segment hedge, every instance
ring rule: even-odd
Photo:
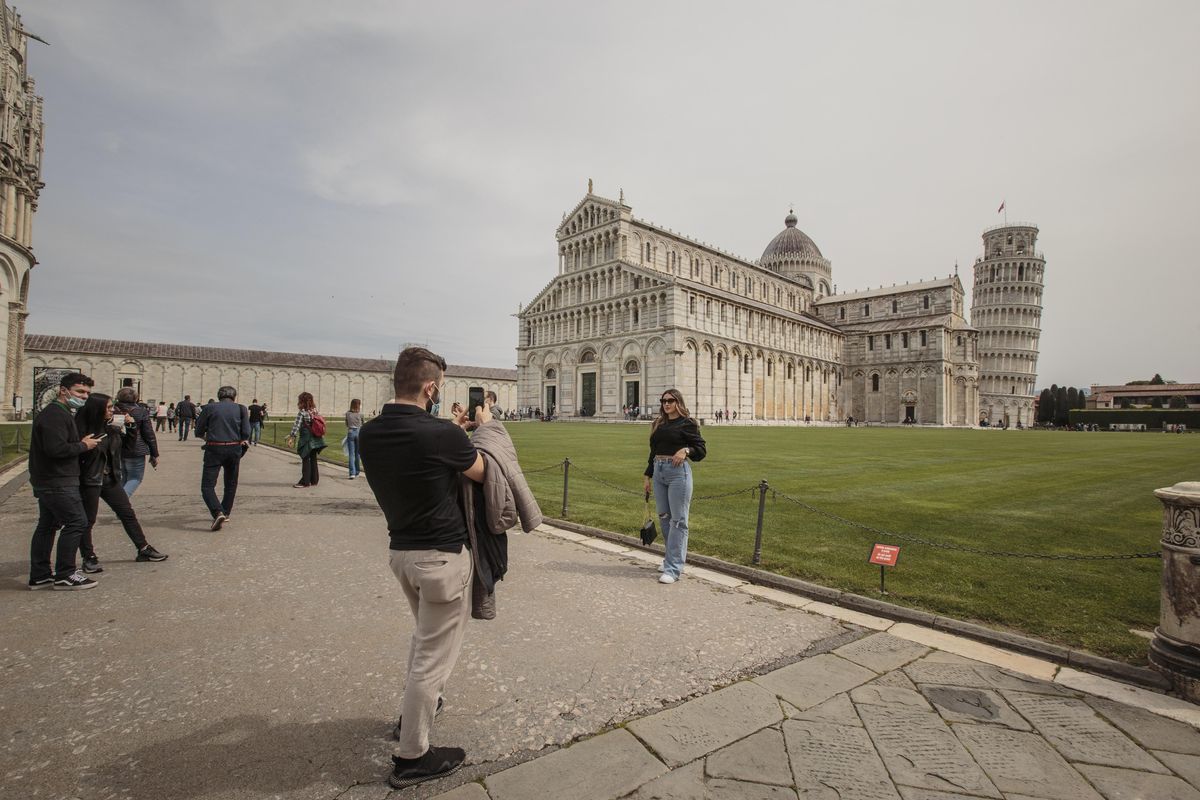
[[[1099,409],[1085,410],[1078,409],[1070,411],[1069,418],[1071,424],[1097,424],[1103,426],[1114,424],[1145,424],[1148,429],[1160,429],[1167,425],[1185,424],[1189,429],[1200,429],[1200,409]]]

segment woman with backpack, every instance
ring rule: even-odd
[[[325,421],[318,411],[312,393],[302,392],[298,397],[298,412],[287,440],[288,446],[295,446],[302,463],[302,474],[299,482],[294,484],[294,488],[305,488],[317,485],[319,481],[317,456],[326,446],[324,436],[326,429]]]

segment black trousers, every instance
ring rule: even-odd
[[[39,507],[39,518],[31,542],[31,582],[48,577],[65,578],[76,571],[76,554],[81,539],[88,526],[79,486],[64,488],[51,488],[35,490]],[[51,572],[50,558],[56,532],[61,526],[54,568]]]
[[[302,457],[302,474],[300,483],[304,485],[317,485],[319,482],[318,457],[319,451],[313,451],[307,456]]]
[[[232,445],[205,445],[202,471],[201,494],[208,509],[214,520],[218,514],[230,515],[232,510],[237,490],[240,462],[243,452],[240,444]],[[224,469],[224,496],[218,501],[215,489],[218,473]]]
[[[80,541],[79,550],[84,559],[96,559],[92,533],[98,514],[99,502],[101,497],[120,520],[127,535],[138,550],[148,545],[146,538],[128,497],[121,485],[111,486],[86,486],[81,489],[82,500],[87,518],[88,526]]]

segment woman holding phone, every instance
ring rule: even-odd
[[[681,576],[686,559],[690,504],[693,491],[692,473],[689,461],[701,461],[706,455],[706,443],[700,434],[697,422],[691,416],[678,389],[668,389],[661,395],[659,414],[652,423],[648,464],[644,474],[644,490],[654,493],[656,509],[662,525],[666,552],[659,579],[661,584],[674,584]]]
[[[93,393],[76,415],[75,422],[81,437],[91,434],[101,440],[100,444],[80,457],[80,488],[88,526],[80,541],[80,549],[85,573],[98,573],[103,571],[95,551],[92,533],[98,514],[99,500],[103,499],[120,520],[127,535],[137,549],[136,562],[155,562],[165,560],[168,556],[158,551],[148,543],[122,484],[124,480],[121,432],[125,425],[124,414],[115,419],[113,403],[108,395]]]

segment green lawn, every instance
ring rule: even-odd
[[[0,425],[0,467],[26,454],[27,455],[32,422],[23,422]]]
[[[1162,509],[1152,490],[1198,477],[1200,435],[876,428],[707,427],[703,429],[712,454],[694,467],[696,498],[768,481],[771,487],[822,510],[877,529],[986,550],[1067,555],[1157,553]],[[872,542],[901,545],[899,565],[888,572],[889,601],[1016,631],[1132,662],[1144,662],[1147,643],[1128,629],[1153,630],[1158,620],[1159,559],[1099,561],[1039,560],[978,555],[922,545],[843,524],[767,495],[762,568],[865,595],[878,596],[878,569],[865,563]],[[562,500],[562,471],[532,472],[571,458],[569,519],[634,536],[642,520],[641,475],[647,454],[648,426],[526,422],[507,424],[544,513],[558,517]],[[751,563],[758,495],[748,492],[731,498],[693,501],[689,549],[739,563]],[[326,457],[345,462],[339,446],[345,428],[330,420]],[[278,442],[285,438],[291,422],[279,423]],[[601,484],[598,478],[626,489],[626,494]]]

